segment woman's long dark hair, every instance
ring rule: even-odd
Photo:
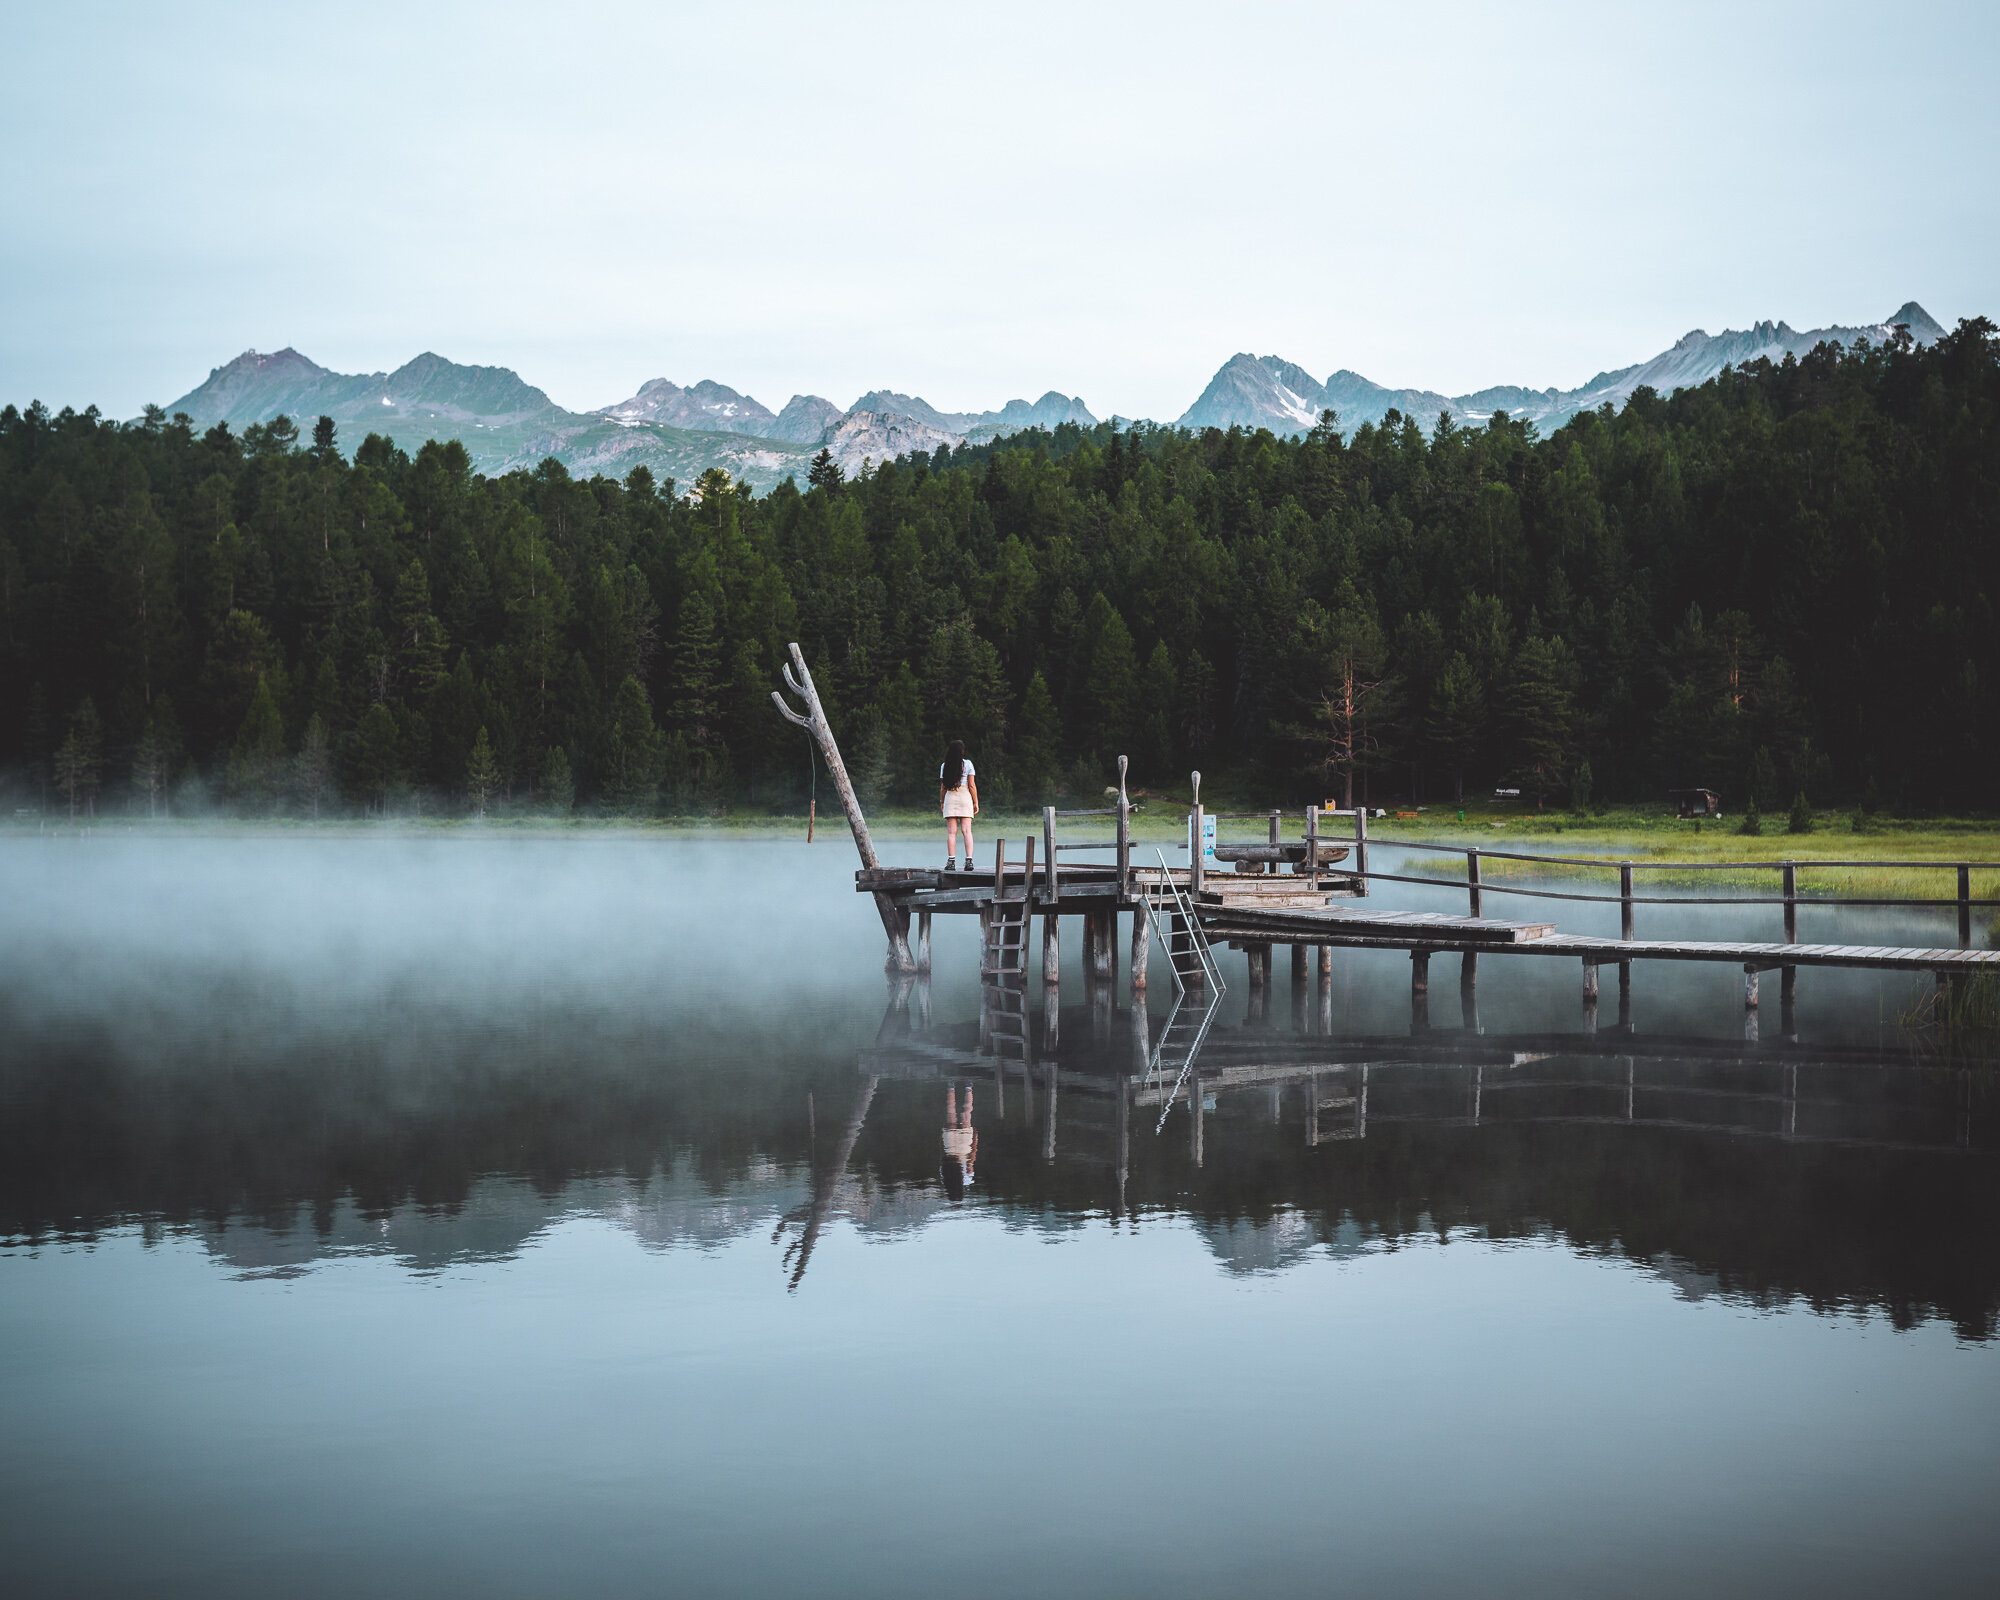
[[[947,789],[958,789],[964,781],[966,761],[964,741],[952,740],[949,745],[944,763],[945,785]]]

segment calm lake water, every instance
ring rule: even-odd
[[[1640,966],[1626,1035],[1608,970],[1599,1032],[1584,1032],[1573,963],[1494,957],[1480,967],[1478,1034],[1461,1028],[1454,958],[1434,962],[1429,1032],[1412,1035],[1406,957],[1337,953],[1329,991],[1293,1006],[1283,950],[1269,1006],[1253,1004],[1236,954],[1191,1106],[1132,1076],[1174,1001],[1157,960],[1149,1011],[1085,988],[1073,936],[1052,1045],[1038,981],[1029,989],[1033,1068],[982,1058],[974,924],[941,918],[933,981],[895,994],[846,840],[461,837],[139,838],[0,837],[0,1539],[10,1593],[56,1595],[1734,1595],[1991,1594],[2000,1546],[2000,1102],[1990,1070],[1913,1055],[1896,1022],[1918,981],[1804,973],[1794,1043],[1781,1038],[1774,993],[1747,1044],[1736,969]],[[1950,929],[1918,920],[1807,912],[1801,936],[1949,944]],[[1656,909],[1640,932],[1772,937],[1770,910]],[[1414,887],[1383,903],[1457,907]]]

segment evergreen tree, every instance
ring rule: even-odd
[[[1044,805],[1053,799],[1059,779],[1062,739],[1057,707],[1040,670],[1032,674],[1022,699],[1012,761],[1017,795]]]
[[[394,626],[394,664],[397,684],[404,697],[413,703],[428,697],[443,675],[446,639],[442,626],[432,613],[429,580],[422,561],[413,557],[398,579],[390,610]]]
[[[309,808],[314,819],[319,819],[322,802],[331,796],[333,785],[333,764],[331,744],[324,718],[316,710],[308,719],[300,750],[294,761],[294,784],[300,799]]]
[[[1573,744],[1575,665],[1561,637],[1530,636],[1517,654],[1507,699],[1507,714],[1516,774],[1535,793],[1537,809],[1542,809],[1547,791],[1561,786]]]
[[[1125,622],[1101,592],[1094,596],[1082,622],[1085,648],[1080,704],[1082,722],[1074,731],[1084,745],[1105,762],[1133,751],[1137,741],[1140,672],[1132,635]]]
[[[86,816],[94,816],[94,799],[100,780],[102,761],[102,728],[94,702],[87,696],[72,716],[65,738],[55,753],[53,767],[56,787],[68,803],[70,819],[74,820],[80,804]]]
[[[465,783],[468,797],[478,818],[484,819],[488,800],[500,787],[501,777],[488,737],[487,729],[482,725],[479,729],[467,764]]]
[[[184,744],[169,696],[162,692],[155,699],[133,751],[133,789],[145,798],[149,819],[170,808],[170,790],[175,772],[184,755]]]
[[[844,475],[840,466],[833,458],[829,449],[823,446],[811,462],[808,473],[808,487],[830,493],[837,492],[842,484]]]
[[[401,740],[394,715],[384,706],[375,703],[364,712],[353,733],[344,765],[355,792],[371,800],[378,815],[385,808],[388,792],[401,775],[400,758]]]
[[[649,699],[635,676],[627,676],[619,686],[612,708],[605,782],[606,796],[621,813],[641,815],[650,813],[655,807],[660,783],[663,739],[655,727]]]
[[[540,774],[540,787],[543,804],[557,816],[567,816],[574,806],[574,787],[570,766],[563,748],[558,745],[548,749]]]
[[[1488,723],[1485,693],[1472,664],[1462,652],[1453,652],[1440,673],[1433,690],[1425,732],[1434,759],[1448,766],[1452,775],[1454,803],[1464,803],[1464,775],[1468,764],[1477,759],[1480,741]]]
[[[228,770],[228,786],[233,796],[241,803],[261,808],[270,805],[276,798],[285,763],[283,722],[267,675],[260,675],[251,701],[233,743]]]

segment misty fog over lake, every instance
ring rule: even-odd
[[[1159,964],[1149,995],[1093,989],[1069,944],[1055,1037],[1030,1070],[976,1058],[981,1007],[973,918],[940,916],[930,980],[885,982],[881,930],[839,835],[261,830],[0,834],[0,1539],[24,1594],[979,1594],[1984,1592],[2000,1545],[1989,1511],[2000,1482],[2000,1145],[1990,1067],[1917,1055],[1899,1022],[1919,979],[1812,970],[1801,977],[1796,1040],[1745,1040],[1739,969],[1658,963],[1637,968],[1629,1038],[1582,1031],[1574,961],[1500,957],[1481,964],[1478,1035],[1437,978],[1428,1036],[1412,1035],[1407,956],[1337,950],[1325,1009],[1257,1011],[1231,953],[1200,1105],[1143,1103],[1126,1078],[1175,1001]],[[1646,936],[1767,937],[1772,908],[1646,907]],[[940,1162],[946,1099],[969,1104],[977,1156],[961,1183]],[[1869,913],[1869,942],[1942,943],[1919,913]],[[1801,938],[1830,938],[1857,913],[1806,909]],[[1436,908],[1436,890],[1390,885],[1380,905]],[[884,844],[888,862],[932,862],[929,841]]]

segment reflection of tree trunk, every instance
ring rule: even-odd
[[[795,1289],[801,1280],[870,1108],[879,1079],[871,1075],[862,1081],[850,1119],[843,1132],[831,1163],[822,1173],[815,1174],[812,1198],[803,1232],[786,1253],[787,1259],[797,1253],[789,1286]]]

